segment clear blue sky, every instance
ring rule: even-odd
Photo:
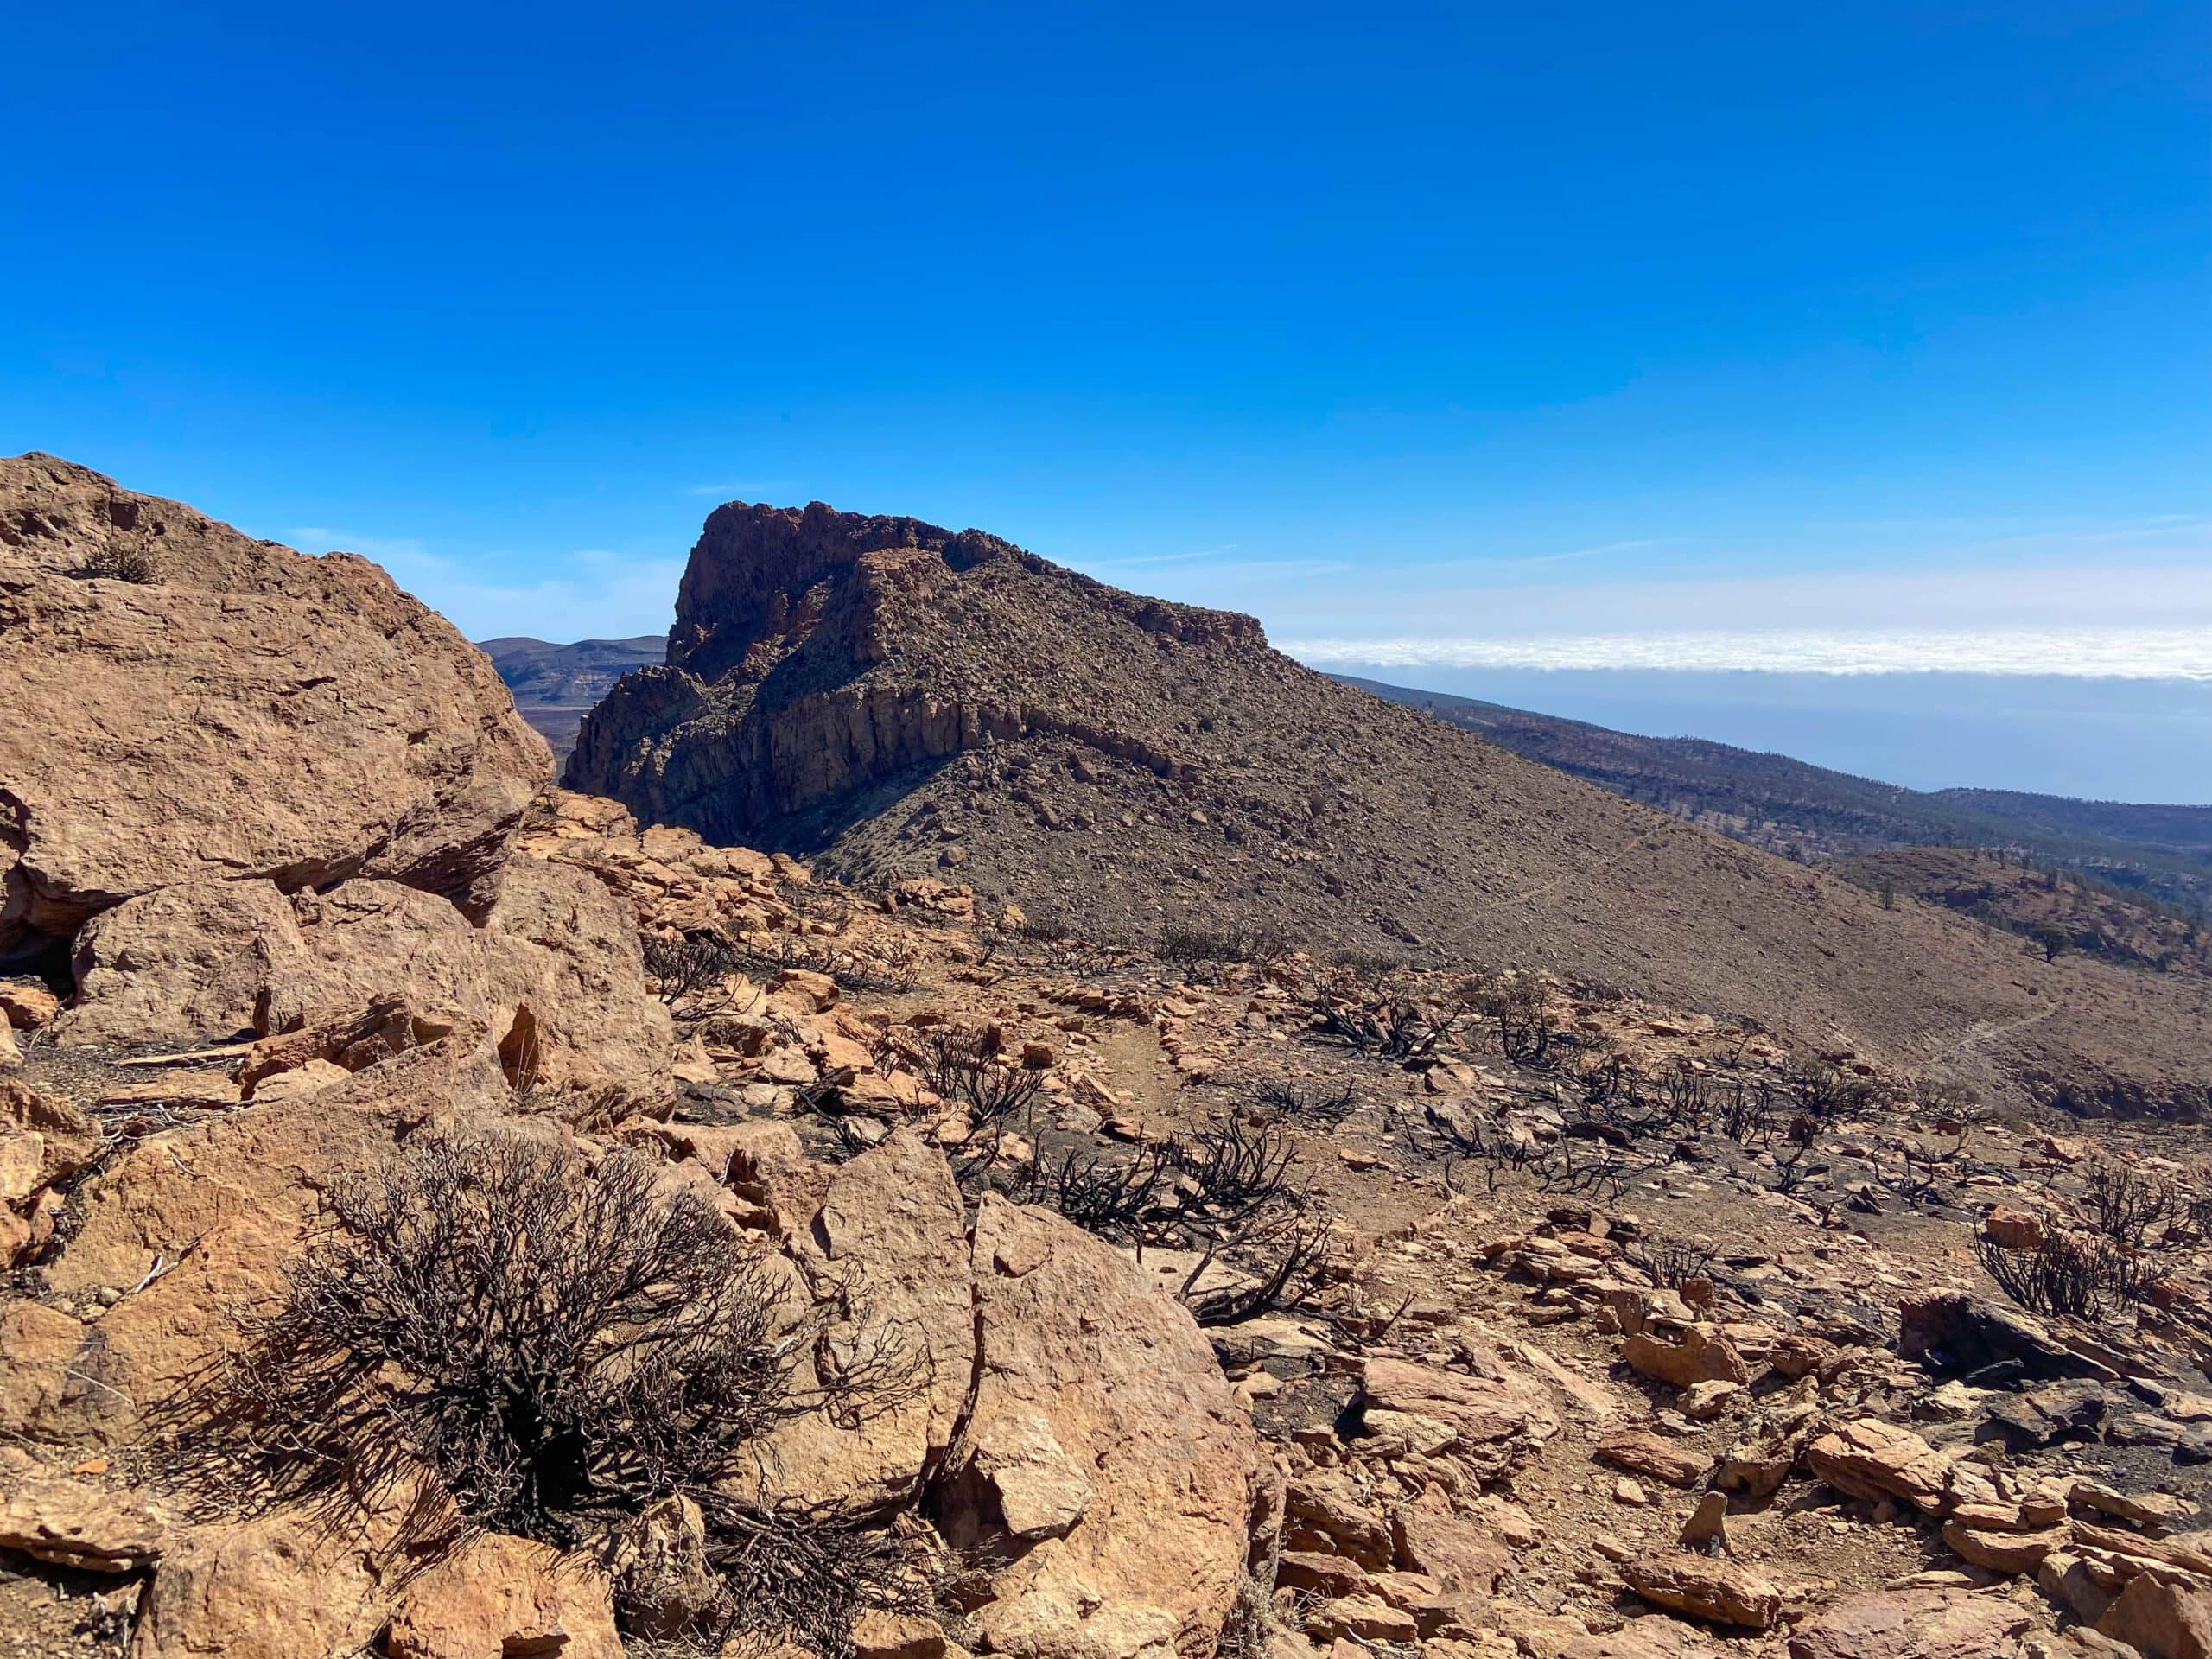
[[[985,527],[1127,585],[1255,610],[1281,639],[1433,642],[1714,631],[2196,628],[2212,664],[2212,27],[2203,3],[1779,6],[1739,5],[275,8],[125,5],[12,16],[0,192],[0,449],[54,450],[280,538],[375,553],[473,632],[618,633],[664,625],[677,567],[706,507],[727,497],[832,503]]]

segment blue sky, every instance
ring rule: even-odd
[[[2212,664],[2212,21],[2189,0],[2155,4],[1009,7],[108,7],[97,30],[52,7],[12,18],[0,195],[0,448],[53,450],[296,544],[371,552],[473,632],[622,633],[664,625],[682,554],[718,499],[809,500],[982,526],[1128,586],[1248,609],[1318,660],[1421,648],[1434,661],[1580,661],[1616,637],[1762,636],[1829,664],[1996,631],[2058,673]]]

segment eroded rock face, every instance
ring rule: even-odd
[[[521,721],[486,659],[369,561],[340,553],[314,559],[248,537],[176,503],[131,493],[86,467],[35,454],[0,461],[0,950],[35,932],[64,937],[124,899],[196,877],[271,880],[286,891],[358,875],[387,878],[475,905],[550,761],[544,742]]]
[[[638,934],[626,906],[582,869],[518,856],[499,875],[497,897],[479,938],[503,1064],[518,1084],[545,1090],[617,1087],[639,1098],[659,1095],[667,1087],[674,1032],[668,1010],[646,988]]]
[[[914,1393],[886,1414],[843,1429],[817,1417],[788,1426],[774,1435],[770,1460],[780,1491],[849,1513],[880,1511],[912,1498],[922,1480],[938,1468],[970,1399],[976,1335],[962,1198],[944,1157],[912,1130],[901,1130],[837,1172],[830,1182],[800,1260],[816,1294],[840,1310],[829,1338],[833,1351],[857,1358],[881,1353],[914,1367]]]
[[[79,999],[57,1023],[57,1039],[68,1044],[194,1040],[249,1031],[265,1037],[237,1075],[248,1089],[313,1057],[353,1070],[424,1039],[423,1032],[361,1051],[386,1022],[378,1011],[401,1003],[410,1022],[475,1028],[516,1090],[547,1097],[614,1090],[641,1102],[665,1093],[673,1046],[671,1016],[646,986],[637,933],[626,906],[580,868],[518,857],[497,875],[497,896],[480,928],[445,899],[393,882],[356,879],[326,892],[283,896],[270,882],[195,880],[134,899],[89,924],[78,942]]]
[[[312,1516],[277,1512],[232,1527],[212,1528],[189,1534],[170,1548],[149,1587],[131,1639],[130,1659],[202,1659],[219,1653],[227,1659],[340,1659],[361,1650],[384,1622],[372,1550],[365,1541],[334,1531]]]
[[[484,1656],[558,1656],[558,1659],[621,1659],[623,1646],[616,1632],[610,1585],[604,1573],[588,1560],[565,1558],[545,1546],[501,1534],[487,1534],[473,1540],[405,1586],[395,1607],[385,1646],[392,1659],[484,1659]]]

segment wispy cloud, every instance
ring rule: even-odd
[[[1319,639],[1278,641],[1281,649],[1310,664],[1562,670],[1633,669],[1842,675],[1881,675],[1929,672],[2212,682],[2212,628],[2002,629],[1967,631],[1810,630],[1537,635],[1511,639]]]
[[[378,562],[404,588],[442,613],[472,639],[523,634],[562,642],[584,638],[620,638],[666,630],[672,619],[674,596],[686,562],[682,558],[643,558],[606,549],[584,549],[528,562],[541,575],[527,582],[504,582],[483,575],[511,562],[503,556],[465,561],[435,552],[418,539],[363,534],[329,527],[302,527],[283,533],[281,538],[306,551],[346,550]]]
[[[1533,556],[1508,563],[1554,563],[1602,556],[1669,544],[1673,538],[1637,538],[1612,542],[1557,553]]]

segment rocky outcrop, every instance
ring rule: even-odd
[[[1252,619],[1131,596],[1056,569],[980,531],[952,532],[912,519],[837,512],[818,503],[802,511],[731,504],[713,513],[685,570],[665,665],[627,674],[585,722],[566,775],[572,785],[620,798],[655,821],[682,823],[715,839],[778,842],[795,822],[884,780],[984,743],[1041,735],[1063,738],[1160,775],[1173,776],[1179,762],[1158,735],[1097,718],[1098,697],[1050,696],[1052,677],[1017,672],[1019,663],[988,648],[976,657],[983,677],[940,684],[900,672],[900,659],[944,617],[985,618],[1025,579],[1063,588],[1115,633],[1121,654],[1148,657],[1168,646],[1265,645]]]
[[[711,515],[688,563],[665,662],[626,674],[585,722],[564,776],[571,786],[620,799],[644,822],[798,855],[869,891],[926,878],[969,886],[980,907],[1063,918],[1085,935],[1160,933],[1202,912],[1215,927],[1280,933],[1303,944],[1544,964],[1570,978],[1618,984],[1674,1006],[1749,1010],[1790,1040],[1904,1067],[1942,1053],[1978,1088],[2017,1077],[2041,1094],[2108,1087],[2120,1072],[2183,1104],[2201,1102],[2212,1042],[2183,994],[2103,963],[2024,963],[1972,924],[1878,897],[1640,806],[1319,674],[1270,649],[1252,619],[1124,594],[988,536],[896,518],[732,504]]]
[[[480,906],[525,804],[550,768],[545,745],[520,719],[486,659],[369,561],[339,553],[315,559],[250,538],[180,504],[129,493],[92,470],[35,454],[0,461],[0,952],[35,934],[67,937],[97,914],[136,896],[196,878],[270,880],[287,892],[359,876],[389,879]]]

